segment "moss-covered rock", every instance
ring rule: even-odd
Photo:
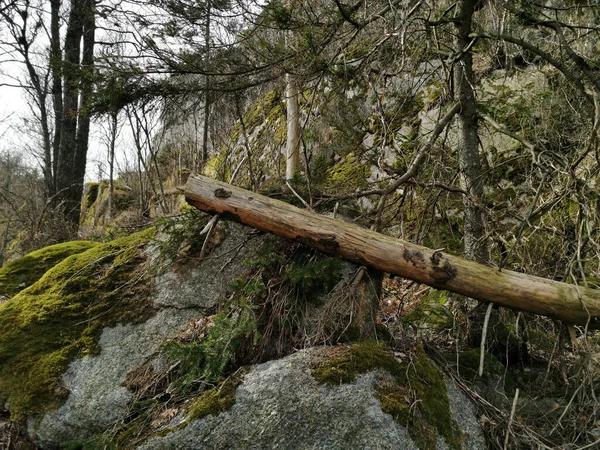
[[[113,187],[112,209],[110,212],[110,217],[108,217],[108,211],[110,191],[109,181],[103,181],[99,183],[88,183],[85,188],[81,206],[81,215],[80,222],[81,226],[88,229],[96,227],[103,227],[109,223],[111,219],[131,206],[135,201],[132,189],[119,180],[115,180]]]
[[[368,165],[362,163],[357,156],[351,153],[340,162],[327,171],[327,178],[326,185],[337,192],[348,192],[367,187],[367,179],[371,173]]]
[[[406,395],[412,401],[410,415],[416,415],[420,403],[411,397],[413,390],[425,391],[431,398],[426,408],[441,408],[440,418],[431,420],[443,429],[443,423],[452,424],[452,420],[446,420],[441,417],[449,408],[446,386],[439,371],[428,362],[416,357],[414,361],[415,370],[410,365],[398,363],[393,356],[374,344],[351,347],[323,347],[306,349],[278,360],[252,366],[235,392],[235,405],[229,395],[219,395],[215,392],[200,397],[202,416],[196,420],[190,420],[165,432],[160,431],[138,448],[142,450],[242,448],[246,449],[283,448],[310,448],[329,449],[356,448],[401,449],[432,448],[417,444],[407,433],[405,425],[396,420],[391,409],[386,412],[388,403],[382,400],[392,392],[385,389],[391,376],[388,371],[399,372],[397,365],[402,366],[411,382],[418,386],[405,388]],[[351,353],[356,357],[353,361],[358,369],[355,374],[351,367],[346,367],[349,382],[340,384],[336,373],[329,383],[321,384],[311,375],[332,361]],[[485,448],[482,435],[472,410],[462,403],[461,427],[468,421],[473,427],[461,442],[466,449],[479,450]],[[449,442],[446,447],[440,438],[438,448],[457,448]],[[441,434],[433,424],[424,431]],[[220,406],[226,398],[226,410]],[[388,369],[377,370],[380,365]],[[452,399],[453,412],[456,404]]]
[[[200,419],[210,414],[216,416],[230,409],[236,402],[236,390],[243,380],[243,374],[236,373],[219,385],[209,390],[203,392],[198,398],[190,410],[189,415],[189,420],[195,420]]]
[[[104,244],[92,246],[87,251],[70,256],[51,269],[34,284],[0,306],[0,403],[7,405],[13,419],[20,419],[31,414],[39,414],[58,407],[65,399],[68,393],[60,383],[61,376],[67,369],[71,361],[78,357],[95,354],[99,351],[98,338],[103,328],[118,323],[136,322],[147,318],[152,312],[148,300],[147,271],[143,264],[145,257],[141,247],[155,234],[153,228],[139,233]]]
[[[380,344],[373,342],[362,342],[342,350],[341,354],[318,364],[311,374],[320,382],[335,385],[354,382],[360,374],[375,370],[385,370],[391,377],[378,383],[375,396],[380,400],[383,411],[392,415],[401,425],[406,427],[410,436],[420,449],[435,449],[438,436],[442,437],[451,449],[463,449],[463,438],[462,433],[452,414],[446,386],[442,374],[427,358],[422,349],[417,349],[411,362],[400,362],[390,353],[385,351]]]
[[[66,258],[75,254],[81,253],[94,247],[99,244],[88,241],[71,241],[53,245],[37,250],[9,263],[0,269],[0,296],[5,296],[12,297],[22,290],[32,285],[44,275],[47,271]]]

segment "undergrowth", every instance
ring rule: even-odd
[[[152,368],[142,368],[128,377],[127,386],[135,393],[132,413],[119,428],[111,433],[109,442],[116,442],[118,448],[132,448],[153,433],[166,433],[185,426],[192,420],[201,418],[208,414],[219,414],[234,405],[236,388],[243,380],[244,366],[291,353],[302,342],[301,327],[305,309],[316,305],[318,299],[329,292],[341,279],[342,260],[328,257],[298,244],[290,244],[274,239],[268,241],[253,257],[243,262],[248,274],[234,279],[229,293],[215,313],[190,324],[187,330],[166,343],[163,349],[169,360],[171,369],[165,374],[155,374]],[[170,426],[165,414],[171,410],[183,411],[187,420],[178,425]],[[187,245],[185,238],[175,241],[168,248],[179,251]],[[201,224],[177,226],[181,230],[198,229]],[[185,402],[191,397],[195,399],[191,406]],[[160,432],[157,424],[163,424]]]
[[[203,321],[192,337],[181,340],[174,340],[166,344],[165,351],[174,361],[178,361],[178,382],[182,389],[188,390],[214,383],[242,364],[258,362],[266,357],[283,356],[299,344],[301,337],[299,333],[305,309],[331,290],[340,281],[342,260],[323,256],[319,253],[296,244],[275,248],[269,243],[259,251],[256,256],[243,262],[248,268],[248,276],[234,279],[229,297],[224,300],[218,313]]]

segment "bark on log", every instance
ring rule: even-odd
[[[263,231],[294,240],[348,260],[435,287],[454,292],[486,302],[491,302],[514,309],[547,316],[573,324],[584,325],[588,324],[590,328],[600,328],[600,291],[506,270],[501,270],[387,236],[329,217],[324,216],[218,181],[198,175],[192,175],[188,180],[185,191],[186,200],[191,205],[203,211],[222,214],[224,218],[234,220]]]

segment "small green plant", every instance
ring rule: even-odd
[[[249,269],[249,276],[235,279],[231,287],[232,293],[222,306],[220,311],[202,326],[195,339],[184,341],[173,340],[165,345],[166,353],[174,360],[179,361],[177,385],[182,391],[191,392],[217,382],[245,361],[255,361],[264,355],[265,349],[273,346],[272,339],[277,339],[276,350],[280,356],[296,345],[300,323],[307,305],[332,290],[341,278],[342,260],[335,258],[324,257],[312,250],[295,244],[278,248],[273,245],[266,245],[252,258],[243,262]]]
[[[259,335],[256,317],[254,312],[256,296],[262,292],[263,287],[257,279],[248,280],[238,279],[234,283],[234,294],[231,298],[204,328],[203,337],[199,340],[194,340],[190,342],[182,342],[172,341],[166,344],[165,351],[170,358],[179,361],[179,374],[176,385],[184,392],[189,392],[217,382],[234,367],[238,359],[238,351],[242,343],[249,339],[253,342],[257,341]]]
[[[340,280],[340,275],[342,267],[342,260],[338,258],[327,258],[306,262],[295,262],[290,265],[284,276],[284,280],[293,288],[299,298],[303,298],[309,301],[313,301],[332,290]]]
[[[161,236],[165,236],[165,239],[157,239],[159,254],[160,252],[160,259],[166,261],[173,261],[182,254],[191,254],[200,250],[204,241],[202,236],[199,238],[200,233],[208,223],[210,216],[194,208],[185,210],[179,216],[158,220],[155,225],[161,232]]]

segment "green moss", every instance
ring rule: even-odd
[[[236,390],[243,380],[243,374],[235,374],[217,386],[202,393],[198,398],[190,410],[189,415],[189,420],[198,420],[210,414],[216,416],[230,409],[236,402]]]
[[[356,155],[351,153],[345,157],[342,161],[327,171],[327,185],[331,188],[341,192],[347,192],[367,187],[367,181],[366,181],[370,174],[370,170],[369,166],[360,162]]]
[[[86,439],[66,442],[60,444],[60,449],[63,450],[116,450],[117,446],[113,443],[110,440],[106,435],[101,434],[97,435],[94,435]]]
[[[86,210],[96,201],[101,185],[97,182],[90,182],[85,184],[83,197],[82,202],[82,210]]]
[[[198,420],[210,415],[218,416],[220,414],[229,410],[236,402],[236,395],[237,387],[243,382],[244,376],[247,372],[245,368],[241,368],[229,377],[213,388],[205,391],[200,394],[188,412],[188,417],[185,421],[174,427],[167,427],[154,434],[157,436],[165,436],[171,433],[185,428],[194,420]],[[127,440],[123,441],[122,436],[118,439],[126,444]]]
[[[0,306],[0,404],[7,404],[13,420],[18,420],[27,415],[42,413],[60,406],[68,394],[59,381],[72,359],[97,354],[99,350],[98,339],[103,328],[120,323],[137,322],[146,319],[152,312],[148,299],[149,281],[142,246],[156,233],[152,228],[139,233],[104,244],[98,245],[84,252],[69,257],[51,269],[34,284]]]
[[[410,436],[420,449],[428,450],[435,448],[438,435],[443,437],[451,449],[460,449],[462,445],[462,433],[452,416],[445,383],[442,374],[429,360],[421,348],[416,351],[411,362],[400,362],[391,354],[385,351],[380,344],[372,342],[363,342],[352,346],[340,356],[333,357],[317,365],[312,372],[313,377],[322,384],[337,385],[355,381],[358,375],[372,370],[381,369],[389,373],[392,379],[380,381],[376,390],[376,397],[380,400],[383,410],[393,416],[402,425],[406,427]]]
[[[87,241],[71,241],[63,243],[52,245],[30,253],[8,264],[0,269],[0,296],[12,296],[34,283],[41,278],[44,273],[57,264],[69,256],[83,252],[99,244]]]
[[[203,172],[205,175],[215,179],[222,180],[229,180],[232,171],[230,162],[229,161],[229,153],[226,151],[221,151],[221,152],[214,154],[207,162],[203,170]]]

